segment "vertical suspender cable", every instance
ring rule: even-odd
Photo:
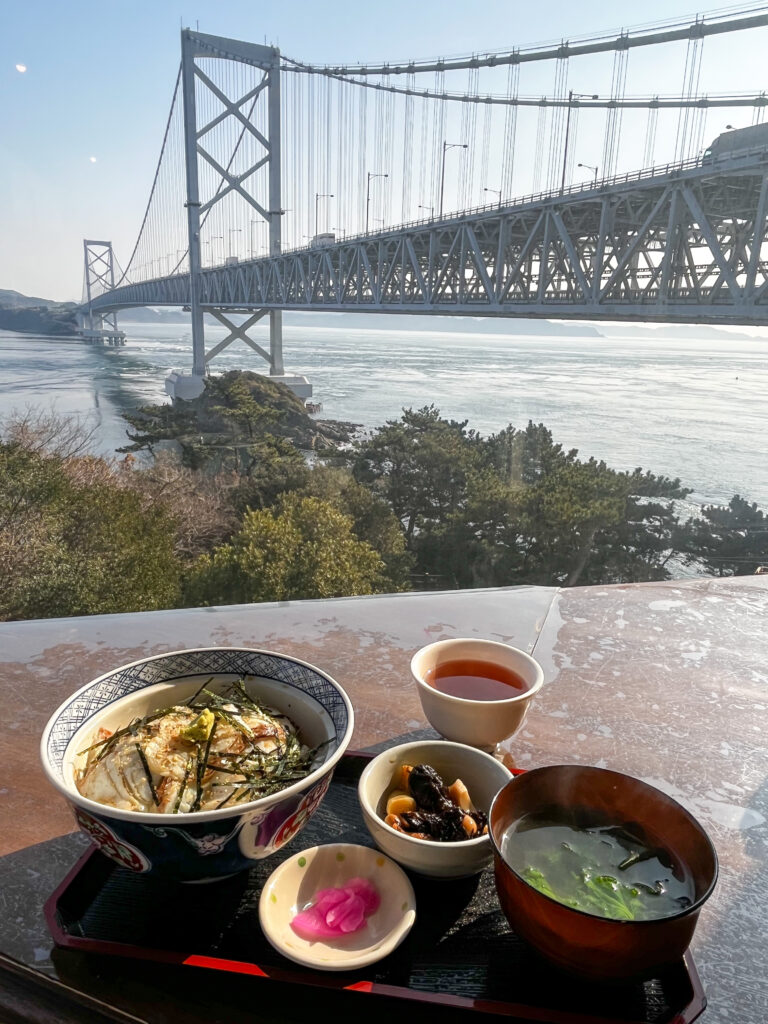
[[[544,141],[547,119],[547,107],[542,103],[538,110],[536,139],[534,155],[533,174],[532,191],[536,192],[540,191],[542,186],[541,182],[543,161]]]
[[[469,129],[470,120],[469,113],[470,103],[461,103],[461,118],[460,143],[467,148],[458,151],[457,158],[457,184],[456,195],[459,208],[466,208],[467,177],[468,161],[465,157],[469,151],[471,144]],[[466,95],[469,95],[469,88],[472,78],[472,69],[469,70]],[[450,175],[446,173],[450,180]]]
[[[336,196],[336,214],[333,223],[342,233],[346,222],[346,218],[344,206],[347,199],[344,178],[344,151],[347,138],[347,126],[345,120],[346,93],[344,84],[334,82],[333,86],[335,103],[335,130],[337,138],[337,144],[335,152],[335,166],[333,180],[333,190]],[[329,148],[333,137],[331,136]]]
[[[687,121],[687,110],[681,106],[678,112],[677,126],[675,142],[674,159],[676,162],[682,159],[682,153],[684,149],[684,143],[685,129]],[[684,99],[689,88],[688,84],[691,75],[694,62],[694,49],[696,40],[689,38],[686,45],[686,56],[684,70],[683,83],[681,91],[681,99]]]
[[[396,184],[393,179],[395,142],[394,133],[396,98],[392,93],[384,93],[385,116],[384,133],[384,171],[387,175],[386,179],[381,179],[384,201],[384,209],[383,214],[385,226],[391,226],[393,222],[392,199]]]
[[[420,136],[418,190],[417,197],[418,201],[417,206],[430,206],[430,195],[427,191],[428,146],[429,108],[431,100],[424,98],[419,100]],[[419,219],[429,214],[430,210],[417,209],[416,213]]]
[[[488,184],[491,131],[491,123],[493,107],[486,103],[483,114],[482,138],[479,180],[477,199],[478,204],[482,205],[486,203],[488,194],[482,191]]]
[[[576,105],[571,112],[570,131],[570,141],[567,155],[566,172],[566,182],[573,182],[575,160],[577,149],[576,144],[578,137],[578,133],[580,114],[580,108]]]
[[[316,127],[315,90],[315,75],[310,72],[308,80],[308,130],[306,192],[303,205],[305,210],[303,218],[306,224],[306,229],[304,233],[307,237],[301,240],[306,244],[313,234],[312,225],[312,197],[315,190],[315,169],[314,164]]]
[[[167,120],[160,153],[144,215],[133,250],[126,265],[126,269],[122,277],[116,282],[116,286],[123,283],[125,277],[132,268],[139,246],[143,243],[146,226],[155,193],[168,139],[168,135],[177,101],[179,86],[181,79],[181,68],[179,68],[170,107],[169,115]]]
[[[556,187],[561,178],[564,146],[565,124],[569,123],[569,137],[573,137],[573,116],[576,110],[554,105],[549,116],[550,126],[550,141],[547,171],[547,187],[551,189]],[[556,62],[553,95],[558,99],[565,99],[567,92],[568,58],[558,58]],[[573,147],[569,145],[569,151],[573,152]],[[570,122],[567,121],[570,112]]]
[[[440,180],[440,173],[443,154],[443,144],[445,140],[446,112],[446,103],[439,99],[434,105],[433,140],[433,181],[432,204],[437,212],[439,202]],[[435,90],[441,96],[445,91],[445,71],[440,71],[435,73]]]
[[[358,185],[358,231],[364,231],[366,224],[366,198],[367,132],[368,127],[367,118],[367,104],[368,90],[363,88],[358,90],[359,101],[358,106]]]
[[[478,140],[479,103],[476,101],[471,104],[471,134],[472,140],[471,144],[470,163],[468,174],[468,186],[467,205],[472,206],[477,184],[478,158],[480,147]],[[479,69],[475,69],[473,92],[476,96],[479,91],[479,80],[480,74]]]
[[[334,119],[333,97],[331,80],[324,75],[325,87],[325,116],[323,120],[324,139],[323,144],[325,152],[325,171],[324,192],[334,195],[334,199],[326,201],[326,229],[330,230],[335,222],[330,220],[331,209],[335,211],[335,207],[330,207],[327,203],[338,202],[338,187],[334,187],[333,170],[333,151],[332,147]]]
[[[501,176],[502,180],[500,186],[505,197],[510,197],[513,193],[513,179],[518,107],[510,105],[506,108],[503,144],[504,149],[502,163]],[[512,98],[517,98],[519,87],[520,64],[511,64],[508,69],[507,80],[507,97]]]
[[[402,161],[402,187],[400,220],[405,223],[412,219],[411,202],[411,196],[413,161],[414,101],[413,95],[406,95],[404,105],[404,127]],[[415,83],[415,74],[409,74],[406,78],[406,88],[413,90]]]

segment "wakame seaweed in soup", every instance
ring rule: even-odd
[[[693,881],[681,865],[674,862],[666,849],[646,845],[628,826],[608,825],[586,827],[555,821],[550,816],[529,814],[524,816],[507,831],[503,839],[501,852],[505,861],[534,888],[557,901],[581,911],[610,919],[632,921],[646,921],[678,914],[692,904],[694,897]]]

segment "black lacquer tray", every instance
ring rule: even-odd
[[[356,782],[370,754],[347,754],[338,765],[330,790],[310,823],[284,851],[256,864],[251,871],[215,884],[170,886],[119,867],[94,849],[85,854],[45,904],[46,918],[56,945],[64,948],[253,976],[253,986],[284,983],[318,987],[318,1007],[337,989],[360,1001],[359,1012],[366,1013],[385,1002],[411,1001],[425,1011],[428,1005],[548,1024],[689,1024],[701,1014],[707,1002],[689,952],[679,964],[651,980],[617,986],[582,982],[561,973],[543,961],[510,930],[496,899],[492,869],[468,880],[434,881],[411,875],[417,899],[417,922],[405,943],[380,963],[349,974],[319,972],[297,966],[277,953],[264,938],[258,925],[258,900],[264,882],[280,861],[301,849],[325,842],[372,843],[357,806]],[[379,997],[370,1002],[362,993]]]

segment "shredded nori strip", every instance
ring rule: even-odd
[[[172,813],[177,814],[179,810],[190,774],[192,765],[194,759],[189,757],[186,764],[185,773],[175,801],[172,809]]]
[[[212,741],[217,728],[218,720],[214,717],[214,721],[206,743],[202,760],[199,755],[200,747],[198,747],[197,786],[196,796],[190,811],[195,811],[199,810],[203,795],[203,781],[210,752]]]
[[[136,729],[144,726],[172,711],[173,707],[167,707],[158,710],[140,719],[133,719],[129,725],[118,730],[110,736],[96,742],[78,752],[78,757],[93,750],[106,745],[112,746],[116,740],[132,732]],[[102,757],[105,751],[102,751],[98,759]]]
[[[191,707],[197,699],[201,692],[205,690],[209,683],[211,683],[213,679],[212,675],[202,684],[192,697],[188,699],[185,703]]]
[[[139,743],[134,744],[137,751],[144,770],[145,771],[151,794],[153,801],[156,806],[159,806],[160,801],[153,782],[152,774],[150,769],[143,749]]]
[[[243,773],[241,769],[209,762],[208,766],[211,770],[225,774],[242,775]],[[221,783],[229,785],[231,783]]]

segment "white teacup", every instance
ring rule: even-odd
[[[411,671],[417,684],[424,714],[434,729],[447,739],[485,750],[493,750],[497,744],[514,734],[522,725],[531,701],[543,684],[543,671],[537,661],[525,652],[505,644],[482,639],[459,638],[435,642],[419,650],[411,660]],[[462,691],[464,695],[455,696],[437,689],[431,681],[437,668],[453,661],[474,661],[512,671],[524,685],[524,689],[509,687],[511,697],[500,699],[473,699],[471,685]]]

